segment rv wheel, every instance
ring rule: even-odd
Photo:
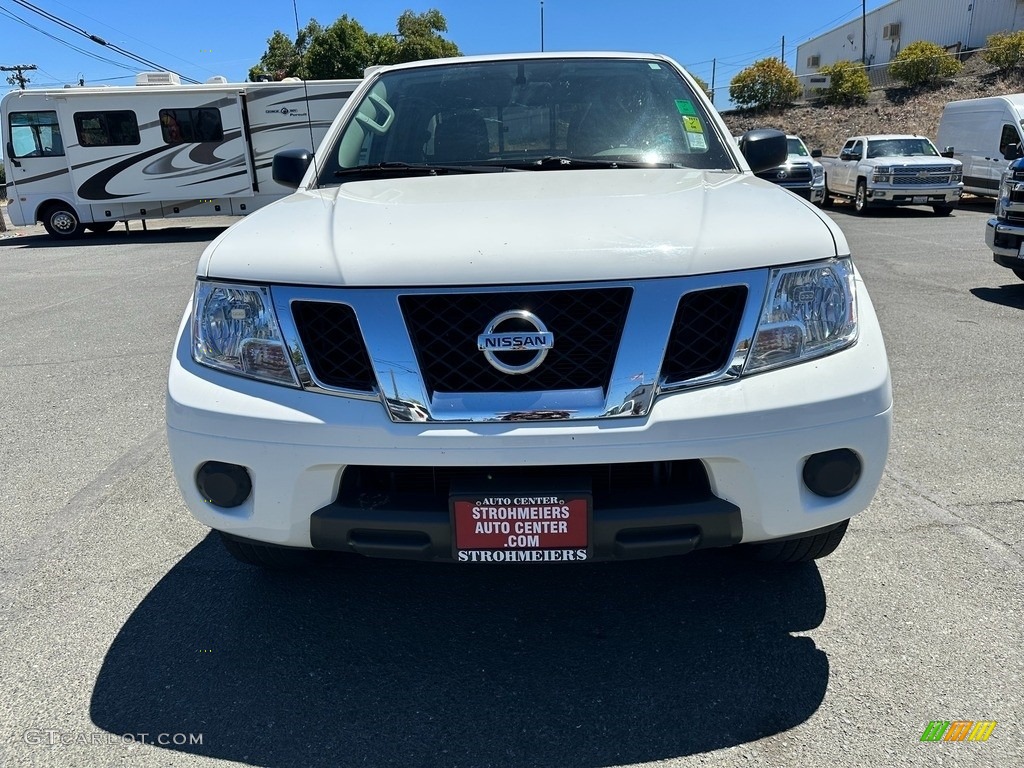
[[[98,234],[103,234],[112,230],[116,223],[111,221],[105,221],[103,222],[95,222],[84,225],[85,229]]]
[[[46,210],[43,216],[43,224],[47,232],[54,238],[65,239],[73,238],[79,235],[81,231],[81,224],[75,212],[65,204],[55,204]]]

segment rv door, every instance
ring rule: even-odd
[[[7,139],[4,149],[7,162],[10,205],[8,212],[14,224],[21,226],[35,223],[42,214],[37,209],[42,201],[61,198],[69,202],[73,196],[63,136],[56,111],[25,109],[8,112],[4,130]]]

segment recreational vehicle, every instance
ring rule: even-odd
[[[214,215],[243,216],[293,191],[271,179],[273,154],[287,148],[315,148],[359,80],[226,83],[223,79],[198,85],[168,83],[167,73],[141,73],[135,86],[15,90],[0,100],[9,216],[15,226],[42,222],[48,233],[55,238],[74,238],[84,231],[107,232],[119,221]]]

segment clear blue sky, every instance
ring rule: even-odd
[[[356,0],[337,2],[314,0],[260,0],[253,2],[92,0],[88,3],[51,0],[25,0],[26,4],[37,7],[79,29],[196,81],[223,74],[230,81],[244,81],[249,67],[257,64],[271,34],[278,29],[294,38],[297,15],[300,26],[314,18],[326,26],[345,13],[373,33],[395,32],[397,17],[407,9],[418,13],[436,7],[448,21],[447,37],[466,54],[536,51],[541,45],[541,0]],[[784,36],[786,63],[795,70],[796,45],[861,14],[860,0],[544,0],[544,50],[621,50],[667,53],[709,83],[712,79],[712,60],[717,60],[715,82],[719,106],[726,104],[729,79],[759,58],[781,55]],[[134,73],[147,68],[11,0],[0,0],[0,66],[35,64],[39,70],[29,73],[30,87],[59,86],[83,79],[88,84],[133,84]],[[891,0],[866,0],[868,12]]]

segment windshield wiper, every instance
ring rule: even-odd
[[[334,173],[334,177],[373,175],[378,173],[427,175],[425,176],[445,175],[451,173],[476,173],[503,172],[511,169],[503,165],[452,165],[422,164],[399,162],[382,162],[338,169]]]
[[[640,161],[641,160],[584,159],[565,156],[547,156],[538,160],[517,166],[524,169],[537,170],[588,169],[621,168],[680,168],[680,164]]]

